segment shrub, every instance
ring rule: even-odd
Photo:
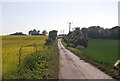
[[[82,46],[78,45],[76,48],[77,49],[82,50],[86,49]]]
[[[48,39],[46,39],[46,41],[45,45],[48,45],[54,41],[50,38]]]

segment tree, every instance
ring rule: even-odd
[[[30,35],[32,35],[32,30],[31,30],[27,33]]]
[[[56,39],[57,35],[57,31],[55,30],[53,30],[49,32],[49,38],[53,40],[54,41]]]
[[[36,31],[39,33],[40,33],[40,30]]]
[[[87,47],[88,41],[87,35],[81,32],[83,31],[79,30],[81,29],[77,27],[76,29],[75,27],[75,30],[71,32],[66,36],[65,35],[64,41],[69,44],[66,46],[70,46],[75,48],[76,47],[80,45],[85,46],[83,47]]]
[[[55,40],[57,36],[57,31],[55,30],[53,30],[49,32],[49,36],[47,40],[46,38],[46,41],[45,45],[48,45],[55,41]]]
[[[36,31],[36,29],[32,30],[31,30],[27,33],[30,35],[40,35],[40,30]]]
[[[42,35],[46,35],[47,33],[46,29],[45,31],[44,29],[42,32]]]
[[[106,29],[102,28],[99,26],[92,26],[88,28],[83,28],[80,30],[90,38],[95,39],[120,39],[120,32],[119,34],[120,30],[120,27],[118,26],[116,26],[112,28]]]
[[[120,27],[118,26],[116,26],[110,29],[111,33],[111,39],[120,39]]]

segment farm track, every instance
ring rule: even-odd
[[[82,60],[77,56],[73,53],[66,49],[62,44],[60,39],[58,39],[58,43],[59,55],[60,53],[59,58],[59,79],[112,79],[112,78],[103,72],[99,70],[99,69],[92,65],[88,63],[83,60]]]

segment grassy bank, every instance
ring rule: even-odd
[[[94,65],[100,69],[101,70],[105,72],[114,78],[118,78],[117,74],[117,70],[115,70],[113,66],[114,66],[114,64],[118,58],[118,42],[117,40],[113,40],[99,39],[91,39],[91,41],[90,39],[88,43],[88,47],[87,49],[81,48],[81,50],[79,46],[79,48],[75,48],[67,47],[67,49],[71,50],[73,52],[82,59],[83,59]],[[63,42],[64,46],[66,46],[66,43]]]
[[[3,75],[2,76],[3,79],[48,79],[52,78],[54,79],[58,78],[58,60],[58,49],[56,47],[57,43],[52,44],[48,46],[45,46],[45,39],[47,39],[47,36],[3,36],[2,39],[2,52],[3,50],[2,57],[3,60],[2,65],[3,69],[2,70]]]
[[[94,60],[98,61],[99,62],[105,63],[109,65],[113,66],[114,64],[118,59],[118,40],[114,40],[104,39],[93,39],[89,40],[89,42],[88,47],[85,54]]]

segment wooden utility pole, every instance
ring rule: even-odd
[[[69,33],[70,35],[71,24],[74,22],[68,22],[69,26],[69,30],[68,37],[68,42],[67,47],[68,47],[70,42],[70,38]]]
[[[71,24],[74,22],[68,22],[69,24],[69,32],[70,34]]]
[[[63,31],[63,36],[64,34],[64,29]]]

